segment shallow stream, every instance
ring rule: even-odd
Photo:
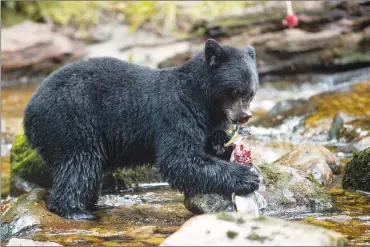
[[[136,190],[115,195],[106,195],[101,197],[99,201],[100,208],[95,211],[100,221],[74,227],[65,227],[61,230],[51,229],[44,229],[38,232],[36,239],[53,241],[68,245],[125,245],[129,246],[146,245],[157,245],[166,237],[177,230],[180,225],[192,216],[182,205],[183,196],[164,186],[155,187],[147,186],[140,190]],[[302,221],[326,227],[342,233],[348,237],[351,245],[370,245],[370,198],[365,195],[341,190],[338,186],[340,177],[334,177],[334,188],[328,189],[333,196],[334,207],[330,212],[299,214],[295,215],[283,214],[279,217],[295,221]],[[358,71],[341,74],[316,76],[306,80],[298,79],[292,79],[288,81],[275,81],[263,82],[252,105],[252,110],[255,114],[255,118],[264,114],[278,102],[282,100],[305,99],[323,92],[335,90],[339,92],[355,83],[369,81],[370,69],[364,69]],[[24,108],[38,84],[20,85],[2,89],[1,93],[2,101],[2,116],[1,121],[2,141],[1,145],[2,163],[2,181],[7,182],[9,178],[9,153],[14,135],[22,132],[22,121]],[[297,127],[301,119],[293,116],[278,127],[265,128],[261,127],[252,127],[252,133],[255,138],[266,144],[278,141],[293,143],[300,143],[305,142],[328,146],[339,157],[350,157],[350,153],[338,155],[337,148],[345,144],[340,141],[329,142],[323,137],[310,138],[302,135],[298,132],[291,131]],[[8,200],[2,200],[2,212],[6,209]],[[349,159],[342,159],[343,164]]]

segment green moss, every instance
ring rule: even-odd
[[[32,182],[44,187],[49,187],[51,183],[50,175],[47,171],[45,166],[40,156],[35,150],[31,148],[27,141],[25,136],[23,134],[16,136],[10,154],[10,163],[11,175],[14,176],[16,175],[23,178],[28,181]]]
[[[365,149],[365,150],[354,153],[352,160],[345,166],[344,173],[342,183],[344,189],[362,190],[366,191],[370,191],[370,148]]]
[[[1,13],[2,21],[6,22],[2,25],[8,26],[16,24],[20,21],[27,19],[35,21],[43,21],[47,18],[56,24],[61,25],[68,25],[66,24],[77,26],[79,29],[84,30],[88,27],[98,22],[102,11],[112,5],[106,2],[88,2],[72,1],[68,2],[58,1],[25,1],[13,2],[9,1],[5,3],[1,3],[3,11]]]
[[[316,185],[316,189],[317,188],[323,187],[322,186],[314,176],[311,171],[310,173],[309,171],[309,174],[308,172],[306,178],[314,184]]]
[[[25,136],[23,135],[19,135],[15,137],[11,151],[10,156],[11,168],[11,172],[20,175],[28,174],[31,171],[37,167],[39,168],[43,165],[40,157],[35,150],[32,149],[28,143]]]
[[[253,219],[256,221],[265,221],[268,219],[264,216],[261,215],[255,218]]]
[[[229,229],[226,233],[228,237],[228,238],[233,239],[238,235],[238,233],[234,231],[230,230]]]
[[[242,218],[238,218],[237,220],[237,224],[244,224],[246,221]]]
[[[267,185],[274,184],[278,181],[281,181],[281,176],[283,175],[277,167],[273,165],[262,165],[258,167],[262,172],[265,184]]]
[[[247,237],[247,239],[254,241],[258,241],[262,243],[267,240],[271,240],[271,238],[266,236],[260,236],[256,233],[255,232],[251,232]]]
[[[216,214],[216,218],[220,220],[229,221],[234,222],[235,220],[235,219],[232,215],[225,212],[220,212]]]

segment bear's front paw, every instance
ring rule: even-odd
[[[206,145],[206,150],[208,153],[224,159],[229,161],[232,152],[234,148],[234,145],[227,147],[223,146],[229,141],[230,137],[227,134],[227,133],[222,130],[219,130],[214,132],[207,138]]]
[[[251,170],[249,166],[240,166],[244,168],[242,172],[243,172],[243,176],[242,173],[240,177],[241,179],[239,187],[238,185],[234,192],[237,194],[241,195],[245,195],[253,192],[257,190],[258,190],[260,182],[259,175],[255,172]]]

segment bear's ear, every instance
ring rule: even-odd
[[[208,64],[211,68],[215,68],[215,67],[219,66],[225,57],[225,54],[222,47],[218,44],[216,40],[212,39],[208,39],[206,42],[205,47],[205,57]]]
[[[246,50],[248,55],[253,59],[257,58],[256,57],[256,53],[254,47],[250,46],[248,46]]]

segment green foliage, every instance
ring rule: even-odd
[[[130,24],[133,31],[145,23],[149,23],[159,30],[163,33],[169,33],[176,30],[187,31],[188,28],[197,21],[203,19],[210,19],[225,13],[233,9],[239,8],[243,8],[246,6],[246,2],[231,2],[227,1],[223,2],[209,1],[189,2],[150,1],[128,1],[130,2],[118,3],[119,9],[125,16],[126,21]]]
[[[193,24],[202,19],[211,19],[215,17],[247,6],[251,4],[244,1],[233,2],[229,1],[218,2],[218,1],[181,2],[173,1],[7,1],[1,3],[2,9],[2,26],[8,26],[16,24],[25,19],[30,19],[34,21],[51,22],[61,26],[68,25],[76,26],[83,31],[90,26],[99,22],[100,18],[103,14],[110,15],[115,19],[119,20],[123,20],[130,25],[131,30],[134,31],[146,24],[160,32],[166,34],[173,33],[190,32]]]
[[[5,22],[3,26],[7,26],[17,24],[18,21],[11,20],[13,16],[17,16],[17,19],[29,19],[34,21],[51,22],[61,26],[66,25],[74,25],[81,29],[85,29],[90,25],[97,23],[103,10],[110,6],[110,2],[88,1],[17,1],[1,2],[2,10],[2,21]]]

